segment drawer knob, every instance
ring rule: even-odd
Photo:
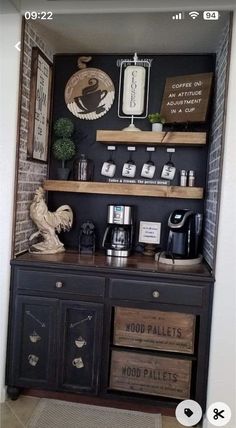
[[[63,287],[63,283],[61,281],[57,281],[56,284],[56,288],[62,288]]]
[[[160,295],[159,291],[155,290],[156,291],[153,291],[152,295],[154,298],[158,298]]]

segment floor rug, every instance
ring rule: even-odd
[[[152,414],[134,411],[118,409],[74,403],[50,399],[41,399],[30,419],[27,425],[27,428],[162,428],[161,418],[161,414]]]

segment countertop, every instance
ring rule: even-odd
[[[51,255],[33,254],[27,252],[14,258],[11,263],[12,265],[30,263],[41,266],[48,265],[56,267],[60,267],[61,266],[79,269],[83,268],[89,270],[105,270],[107,271],[114,270],[126,273],[132,272],[137,274],[144,273],[152,273],[168,275],[184,275],[209,279],[213,279],[212,274],[207,264],[203,262],[197,265],[189,266],[182,266],[168,265],[155,261],[153,257],[145,256],[141,254],[135,254],[125,258],[113,257],[107,256],[102,252],[91,255],[82,255],[75,251],[66,251],[62,253]]]

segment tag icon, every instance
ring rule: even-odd
[[[192,409],[186,408],[185,407],[184,412],[187,417],[191,417],[193,414],[194,413],[190,410]]]

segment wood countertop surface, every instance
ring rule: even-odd
[[[114,270],[126,273],[130,272],[137,274],[146,273],[167,274],[195,276],[209,279],[213,279],[211,271],[206,263],[190,266],[182,266],[168,265],[155,261],[153,257],[145,256],[141,254],[135,254],[125,258],[111,257],[107,256],[102,252],[91,255],[82,255],[75,251],[71,251],[67,250],[66,252],[52,255],[33,254],[27,252],[18,256],[11,261],[12,265],[30,263],[41,266],[45,264],[54,267],[68,267],[77,269],[106,270]]]

